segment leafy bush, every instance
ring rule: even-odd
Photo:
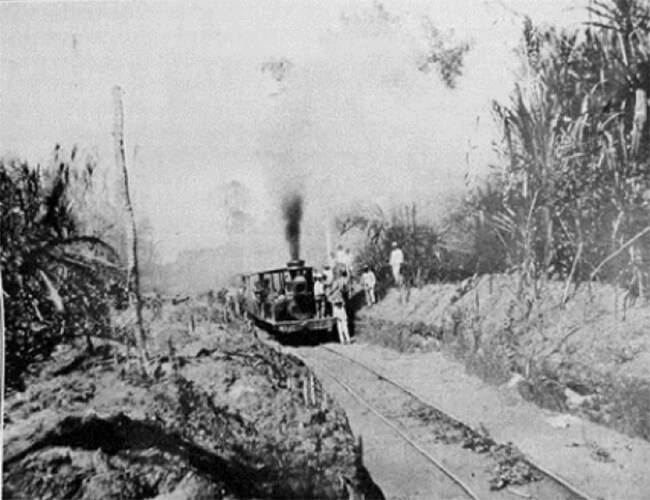
[[[100,334],[108,332],[110,302],[124,289],[119,259],[113,249],[99,238],[81,233],[72,192],[84,192],[90,182],[94,165],[90,163],[81,171],[70,168],[70,162],[56,160],[49,169],[33,168],[15,159],[0,160],[0,221],[2,226],[0,259],[5,317],[5,360],[7,389],[22,387],[24,374],[30,364],[49,355],[57,344],[85,334],[90,348],[90,333]]]

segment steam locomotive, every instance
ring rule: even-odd
[[[304,265],[304,261],[300,259],[292,259],[285,267],[241,275],[242,285],[244,292],[244,308],[247,314],[258,324],[272,333],[285,334],[303,332],[329,332],[334,328],[335,320],[332,316],[317,317],[316,304],[313,291],[314,279],[314,271],[312,267]]]

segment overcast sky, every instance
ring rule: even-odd
[[[316,226],[345,204],[358,200],[385,204],[415,200],[435,206],[462,189],[464,174],[479,175],[492,159],[490,144],[496,137],[489,113],[492,99],[504,100],[513,83],[513,51],[521,30],[521,12],[540,21],[567,24],[586,19],[584,11],[570,10],[579,0],[422,0],[382,2],[381,10],[371,1],[250,1],[222,2],[5,2],[0,5],[1,148],[34,162],[46,161],[56,142],[68,149],[74,144],[97,151],[102,168],[113,168],[111,88],[118,83],[125,91],[126,138],[138,212],[149,216],[166,257],[181,249],[220,244],[226,236],[212,215],[220,208],[223,184],[236,178],[252,189],[255,213],[276,221],[277,192],[294,177],[307,198],[306,219]],[[455,39],[472,43],[456,90],[445,89],[435,72],[425,73],[417,69],[427,48],[426,18],[442,32],[453,30]],[[262,63],[283,58],[292,63],[282,83],[261,71]],[[135,145],[138,149],[136,161],[132,162]]]

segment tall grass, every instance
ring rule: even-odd
[[[629,0],[617,0],[610,2],[594,2],[592,21],[581,30],[571,31],[535,27],[529,19],[525,23],[521,48],[522,70],[509,102],[494,104],[495,116],[503,130],[502,164],[492,181],[498,188],[497,203],[492,192],[477,192],[469,204],[480,214],[480,224],[475,224],[476,231],[490,228],[510,263],[520,273],[521,287],[536,296],[548,276],[578,282],[596,278],[611,281],[623,280],[628,287],[648,289],[648,274],[635,272],[650,262],[650,237],[642,232],[650,223],[650,168],[648,140],[635,143],[635,134],[648,138],[648,125],[635,123],[638,89],[649,89],[648,7],[646,3]]]
[[[499,148],[501,159],[483,186],[473,190],[439,228],[419,222],[416,207],[406,205],[387,215],[376,207],[341,216],[338,222],[341,233],[355,227],[367,232],[367,243],[360,256],[388,279],[387,262],[391,241],[397,241],[405,252],[411,284],[463,279],[476,273],[516,272],[519,278],[519,295],[522,300],[535,302],[549,278],[565,280],[563,303],[567,301],[579,283],[600,280],[622,285],[632,299],[650,292],[650,128],[646,120],[650,82],[650,16],[647,2],[636,0],[613,0],[592,3],[590,22],[573,31],[537,27],[529,20],[525,20],[520,48],[521,70],[508,103],[494,103],[494,115],[503,133]]]

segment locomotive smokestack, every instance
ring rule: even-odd
[[[282,205],[283,216],[286,222],[285,231],[285,237],[290,247],[290,255],[292,260],[299,260],[300,252],[300,234],[302,214],[302,196],[296,193],[292,193],[284,198]]]

